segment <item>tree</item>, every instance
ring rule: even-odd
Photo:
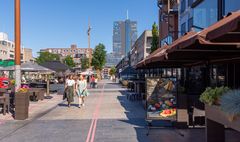
[[[151,48],[151,53],[155,51],[158,47],[159,45],[159,36],[158,27],[155,21],[154,24],[152,26],[152,37],[153,35],[152,39]]]
[[[100,44],[97,45],[94,50],[93,53],[92,66],[97,70],[102,70],[106,62],[106,52],[105,47],[104,45],[100,43]]]
[[[101,79],[101,71],[103,68],[106,62],[106,53],[105,46],[103,44],[99,43],[95,48],[93,52],[92,65],[97,72],[98,78]]]
[[[115,75],[116,71],[116,68],[114,67],[112,67],[109,72],[109,73],[111,76]]]
[[[84,58],[81,59],[81,68],[84,70],[88,68],[89,68],[89,58],[84,57]]]
[[[39,54],[38,52],[39,56],[40,57],[36,58],[36,62],[39,64],[46,62],[53,61],[59,61],[60,59],[59,55],[57,54],[55,54],[47,52],[39,52]]]
[[[69,54],[64,60],[64,62],[67,66],[71,68],[76,66],[75,65],[75,64],[73,59]]]

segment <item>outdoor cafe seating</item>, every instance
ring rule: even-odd
[[[10,97],[7,89],[0,89],[0,107],[1,105],[3,115],[6,115],[4,114],[9,113],[10,109]]]

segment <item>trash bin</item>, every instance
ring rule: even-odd
[[[16,93],[15,96],[15,119],[18,120],[24,120],[28,118],[29,108],[29,93]]]

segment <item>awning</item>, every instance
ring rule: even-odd
[[[216,45],[239,45],[240,47],[240,11],[236,11],[238,12],[234,12],[230,13],[221,20],[217,22],[209,27],[189,37],[185,40],[175,45],[177,46],[171,49],[195,48],[197,47],[193,44],[201,43],[199,44]]]
[[[49,69],[34,63],[24,63],[22,64],[21,65],[21,69],[22,71],[31,72],[49,72],[47,73],[55,72],[53,70]],[[0,68],[0,70],[5,71],[13,71],[15,70],[15,66],[7,66],[9,67],[4,67]]]
[[[240,54],[240,11],[238,11],[227,15],[227,16],[218,22],[200,32],[196,32],[192,31],[186,34],[175,41],[170,45],[166,47],[158,49],[157,52],[151,55],[143,61],[137,64],[137,68],[152,67],[158,67],[162,66],[167,67],[167,66],[171,67],[198,64],[209,62],[222,60],[237,59]]]
[[[57,72],[64,72],[69,69],[69,67],[59,61],[51,61],[47,62],[40,64],[42,66],[48,68]]]

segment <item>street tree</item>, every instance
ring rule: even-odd
[[[76,66],[75,65],[75,64],[73,59],[69,54],[64,60],[64,62],[67,66],[71,68]]]
[[[151,48],[151,53],[155,51],[159,46],[159,34],[158,27],[155,21],[154,24],[152,26],[152,37],[153,35],[152,39]]]
[[[54,61],[60,61],[60,58],[58,54],[55,54],[47,52],[39,52],[38,54],[40,55],[36,58],[36,62],[39,64],[41,64],[45,62]]]
[[[81,68],[84,70],[89,68],[89,58],[84,57],[84,58],[81,59]]]
[[[109,72],[110,75],[113,76],[114,76],[116,72],[116,68],[114,66],[112,67],[111,68]]]
[[[93,52],[92,65],[97,72],[98,78],[101,79],[101,71],[103,68],[106,62],[106,53],[107,53],[104,45],[100,43],[95,47],[95,48]]]

